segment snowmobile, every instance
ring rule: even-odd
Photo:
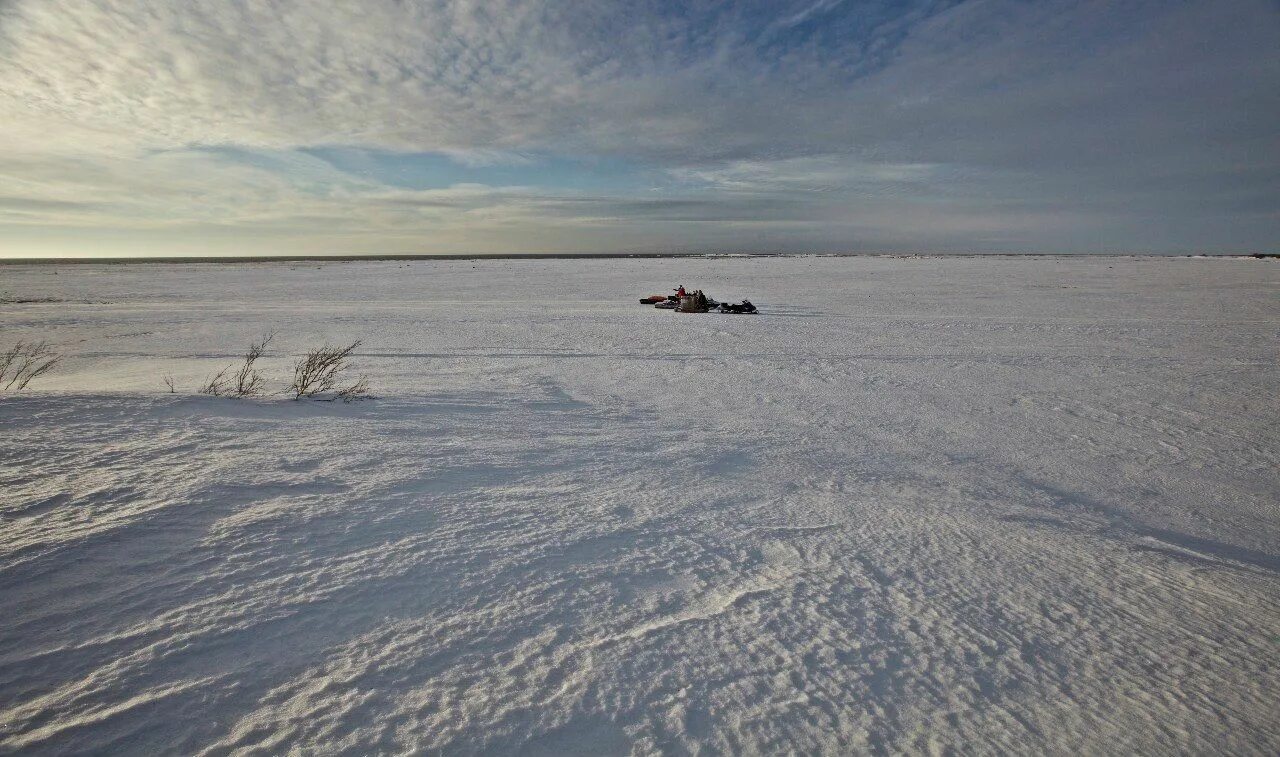
[[[754,314],[758,312],[756,307],[748,300],[743,300],[740,304],[725,303],[719,303],[720,313],[735,314]]]

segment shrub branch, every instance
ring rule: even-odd
[[[30,342],[19,340],[14,346],[0,355],[0,381],[5,391],[21,391],[34,379],[50,371],[60,363],[63,358],[46,341]]]
[[[295,364],[293,381],[289,390],[296,400],[304,397],[313,398],[323,393],[335,390],[342,375],[350,366],[349,357],[362,343],[358,340],[346,346],[325,346],[309,351]],[[337,389],[335,397],[349,401],[367,396],[369,390],[366,381],[362,378],[349,386]]]
[[[267,347],[277,334],[273,331],[250,345],[239,368],[233,371],[234,365],[230,365],[210,377],[198,391],[202,394],[214,396],[227,396],[239,398],[258,396],[263,393],[264,379],[260,372],[255,367],[255,362],[265,354]]]

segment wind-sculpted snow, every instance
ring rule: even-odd
[[[47,338],[68,353],[63,371],[0,403],[0,751],[8,753],[608,753],[1161,752],[1274,754],[1280,747],[1280,509],[1280,371],[1280,267],[1253,259],[796,259],[434,262],[289,265],[4,267],[4,291],[31,301],[0,306],[4,338]],[[292,358],[311,345],[365,340],[356,360],[380,399],[352,404],[196,397],[198,383],[271,328],[280,333],[263,371],[280,385]],[[681,315],[637,306],[636,298],[682,283],[761,305],[761,316]],[[163,374],[174,374],[180,393],[165,393]]]

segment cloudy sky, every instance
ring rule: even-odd
[[[0,256],[547,252],[880,251],[1280,251],[1280,4],[1273,0],[1057,0],[760,0],[756,2],[312,0],[0,0]]]

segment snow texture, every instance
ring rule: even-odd
[[[0,266],[3,341],[47,338],[69,355],[59,372],[0,400],[0,748],[5,753],[640,753],[1275,753],[1280,750],[1280,437],[1280,266],[1265,260],[1113,258],[809,258],[779,259],[466,261]],[[270,329],[279,333],[261,367],[279,388],[302,349],[364,339],[355,360],[380,399],[355,404],[197,397],[199,383]],[[760,305],[760,316],[686,315],[639,306],[637,298],[682,284]]]

